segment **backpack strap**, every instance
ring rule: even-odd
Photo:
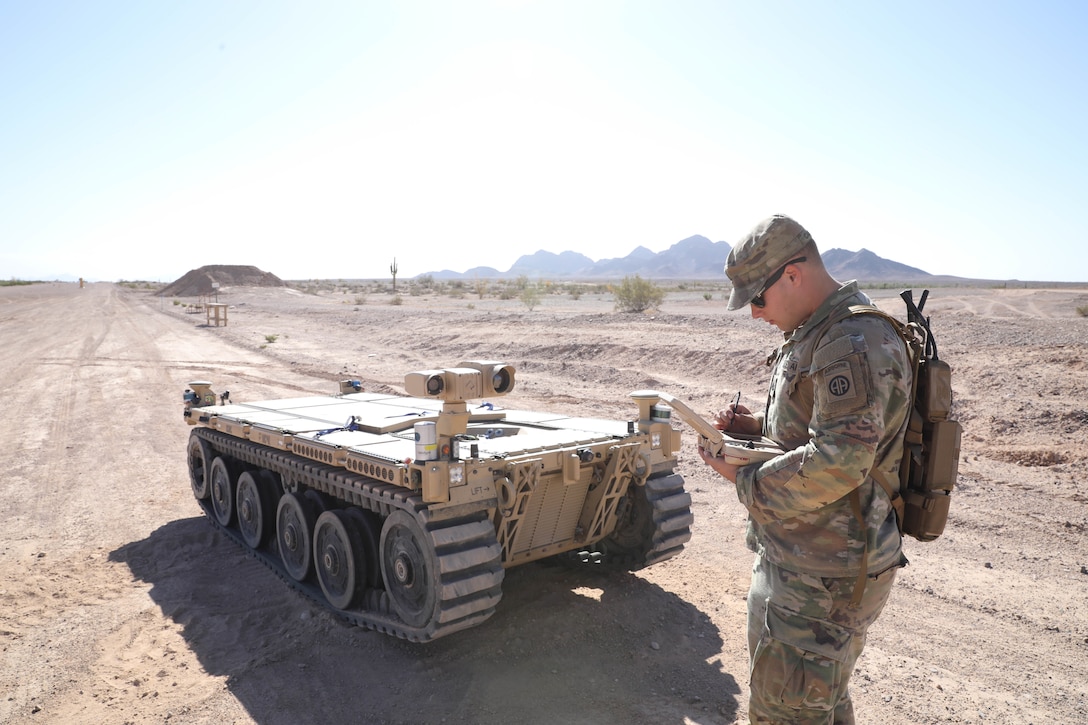
[[[851,600],[851,606],[855,608],[860,606],[867,582],[869,549],[868,542],[868,531],[861,505],[859,488],[855,487],[848,495],[853,513],[865,535],[865,541],[861,559],[859,573],[853,588]]]
[[[888,321],[904,343],[912,373],[911,401],[915,400],[917,392],[919,365],[924,349],[925,332],[921,332],[921,340],[915,325],[905,324],[889,314],[872,305],[862,305],[849,306],[849,315],[860,314],[872,314]],[[898,527],[902,535],[905,511],[905,502],[901,494],[902,480],[895,486],[873,461],[874,465],[869,474],[880,486],[888,497],[896,514]],[[908,420],[908,438],[913,424],[914,420]],[[901,465],[900,472],[901,480],[905,473],[905,467]],[[904,446],[909,446],[913,441],[904,440]],[[913,418],[914,414],[913,403],[909,415]],[[836,321],[846,319],[846,316],[838,316]]]
[[[910,330],[897,319],[874,306],[862,304],[850,306],[845,313],[834,315],[819,330],[818,337],[822,337],[832,325],[857,314],[871,314],[887,320],[904,343],[913,372],[912,385],[916,385],[917,367],[917,357]],[[852,511],[865,537],[859,572],[852,591],[851,606],[856,608],[860,606],[867,582],[868,572],[869,540],[869,530],[862,508],[859,487],[855,487],[848,495]],[[874,459],[874,464],[868,475],[885,491],[896,514],[898,527],[901,535],[904,520],[905,504],[899,490],[879,468]]]
[[[905,512],[905,502],[901,494],[898,486],[893,486],[886,475],[875,466],[874,466],[869,475],[878,483],[885,492],[890,500],[897,517],[898,527],[902,535]]]

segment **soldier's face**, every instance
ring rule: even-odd
[[[751,314],[754,319],[760,319],[770,324],[782,329],[775,319],[775,314],[778,309],[778,305],[773,301],[776,297],[769,289],[763,295],[764,306],[750,305]]]
[[[760,319],[776,327],[784,332],[791,332],[795,329],[804,321],[805,317],[798,314],[795,302],[795,277],[787,272],[765,289],[759,296],[764,305],[749,304],[753,319]]]

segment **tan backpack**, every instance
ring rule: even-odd
[[[913,370],[912,409],[904,442],[904,452],[899,471],[899,482],[892,482],[875,467],[871,474],[889,496],[896,511],[901,533],[922,541],[932,541],[942,534],[947,521],[952,492],[957,480],[962,429],[960,423],[951,417],[952,400],[951,367],[939,357],[928,319],[922,312],[929,290],[923,291],[916,305],[911,289],[900,294],[907,307],[907,323],[902,322],[872,305],[856,305],[849,308],[849,314],[874,314],[888,320],[906,344]]]

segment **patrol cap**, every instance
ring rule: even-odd
[[[759,223],[739,242],[730,251],[724,271],[734,285],[727,306],[729,310],[736,310],[750,303],[770,276],[813,240],[808,231],[790,217],[782,215],[774,215]]]

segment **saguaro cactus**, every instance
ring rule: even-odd
[[[393,283],[392,285],[394,294],[396,291],[396,279],[398,268],[395,257],[393,262],[390,266],[390,271],[392,275]]]

